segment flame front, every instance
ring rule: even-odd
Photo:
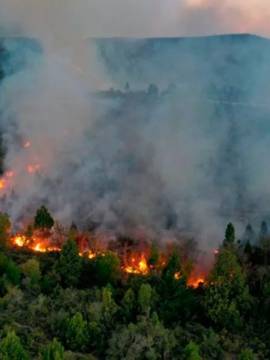
[[[11,238],[11,243],[16,246],[20,247],[24,247],[28,249],[36,252],[40,252],[44,253],[49,252],[57,252],[61,251],[61,248],[57,246],[54,246],[50,244],[50,239],[46,238],[38,237],[34,236],[29,239],[25,235],[19,234],[18,234]]]
[[[27,240],[25,236],[23,235],[17,235],[11,239],[12,244],[13,244],[19,247],[24,247],[26,244]]]
[[[149,267],[146,258],[144,254],[143,254],[139,256],[133,255],[130,262],[127,262],[128,264],[122,268],[127,273],[132,274],[136,274],[147,275],[149,272]]]
[[[12,237],[11,238],[11,244],[20,248],[25,248],[35,252],[43,253],[50,252],[60,252],[62,247],[59,242],[54,240],[53,233],[43,233],[39,231],[34,231],[33,235],[29,237],[23,234],[18,234]],[[148,275],[151,271],[160,270],[165,267],[167,262],[163,257],[161,265],[157,265],[157,267],[149,265],[147,259],[147,250],[146,252],[132,253],[121,258],[123,263],[122,270],[124,273],[144,276]],[[197,288],[205,284],[206,274],[198,269],[191,273],[187,281],[187,286],[193,288]],[[78,244],[80,250],[79,255],[87,258],[91,260],[100,255],[106,256],[106,250],[98,249],[92,249],[83,243],[83,248]],[[182,273],[179,271],[174,274],[174,279],[178,281],[182,278]]]

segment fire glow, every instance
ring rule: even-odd
[[[0,191],[4,192],[5,191],[9,189],[13,189],[13,186],[16,181],[17,180],[15,174],[19,179],[19,170],[18,172],[13,169],[9,170],[7,170],[2,176],[0,179]],[[31,153],[27,155],[28,159],[28,160],[23,167],[23,172],[24,172],[29,175],[34,175],[40,172],[40,171],[42,167],[41,165],[36,158],[32,158]],[[21,148],[25,150],[29,150],[32,146],[31,142],[27,139],[25,142],[21,144]]]
[[[40,237],[36,237],[34,236],[29,239],[24,235],[18,234],[11,238],[11,243],[16,246],[22,248],[26,248],[35,252],[39,252],[43,253],[50,252],[60,252],[61,248],[57,246],[53,246],[49,244],[49,242],[44,239]]]
[[[22,234],[17,234],[10,239],[11,244],[16,247],[23,249],[27,249],[34,252],[41,253],[46,253],[61,252],[61,246],[57,244],[53,244],[49,235],[43,236],[39,234],[33,234],[30,238]],[[134,252],[128,256],[123,260],[123,264],[121,268],[124,273],[131,275],[146,276],[150,275],[152,270],[156,270],[157,268],[161,270],[167,265],[167,260],[162,259],[162,261],[156,268],[152,265],[149,265],[146,253],[140,252],[136,253]],[[187,283],[188,287],[197,288],[201,286],[205,283],[205,275],[197,272],[192,273],[188,279]],[[86,249],[83,243],[84,250],[79,252],[79,256],[85,257],[91,260],[95,259],[99,255],[106,256],[106,251],[96,251],[92,249]],[[179,281],[182,277],[181,272],[176,272],[174,275],[174,280]],[[79,248],[83,245],[78,244]]]
[[[146,258],[144,254],[142,254],[138,257],[135,257],[134,254],[131,258],[130,264],[127,265],[123,267],[123,270],[127,273],[132,274],[136,274],[147,275],[150,271]]]

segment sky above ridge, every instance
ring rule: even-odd
[[[45,40],[63,44],[85,37],[120,36],[144,37],[151,36],[185,36],[227,33],[253,33],[270,37],[270,0],[0,0],[0,27],[2,33],[40,37]]]

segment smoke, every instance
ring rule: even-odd
[[[210,40],[209,49],[203,39],[182,44],[169,39],[165,41],[127,41],[83,42],[82,38],[97,35],[158,35],[156,22],[164,35],[180,31],[189,34],[199,31],[216,31],[218,25],[224,32],[228,25],[227,16],[220,20],[232,5],[228,4],[216,7],[214,2],[194,2],[182,3],[171,1],[155,4],[150,1],[139,7],[134,2],[120,1],[105,6],[103,1],[87,3],[65,1],[65,8],[58,1],[34,2],[28,0],[23,5],[21,1],[3,2],[3,25],[7,33],[35,37],[42,43],[42,50],[24,43],[25,40],[5,40],[4,47],[9,56],[2,60],[5,75],[0,88],[1,126],[4,144],[7,150],[5,161],[6,180],[9,184],[2,197],[1,208],[9,213],[16,224],[33,215],[36,208],[43,204],[47,205],[57,219],[69,225],[73,221],[84,227],[91,225],[120,232],[137,229],[149,232],[151,236],[167,239],[182,234],[196,237],[203,249],[213,248],[220,241],[226,223],[232,219],[240,228],[249,220],[258,221],[258,216],[267,216],[267,200],[270,196],[266,157],[269,142],[267,118],[270,110],[260,105],[267,103],[268,85],[266,79],[269,51],[262,56],[261,45],[242,38],[237,43],[234,38]],[[97,95],[93,90],[112,86],[121,87],[129,80],[132,88],[124,92],[111,90]],[[235,18],[246,16],[245,6],[234,8]],[[205,21],[213,16],[212,28],[193,20],[199,18]],[[142,16],[130,22],[130,15],[139,9]],[[158,84],[160,92],[153,86],[145,90],[150,83]],[[250,85],[256,83],[252,92]],[[15,173],[9,178],[10,171]]]

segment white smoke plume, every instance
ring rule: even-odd
[[[189,26],[199,13],[205,11],[206,2],[194,3],[158,2],[159,6],[150,1],[139,7],[132,1],[114,1],[115,8],[107,2],[81,2],[65,1],[65,6],[59,1],[0,1],[2,26],[6,33],[33,37],[41,41],[43,52],[28,51],[26,55],[26,65],[14,73],[8,73],[1,84],[1,125],[4,143],[7,149],[5,164],[6,174],[15,173],[9,180],[12,184],[2,202],[2,209],[8,211],[16,223],[26,215],[32,216],[36,208],[44,203],[60,221],[69,224],[73,220],[81,225],[94,223],[101,227],[119,231],[141,227],[161,237],[174,237],[176,232],[195,235],[203,248],[212,248],[221,240],[225,224],[232,219],[241,227],[252,215],[241,219],[240,198],[244,192],[248,209],[268,194],[268,174],[262,176],[265,164],[258,161],[266,152],[269,142],[268,136],[258,147],[258,132],[246,134],[244,118],[249,110],[232,115],[231,110],[222,112],[223,107],[204,96],[204,101],[190,101],[196,90],[196,100],[202,95],[196,87],[197,83],[212,82],[218,75],[207,71],[214,64],[203,63],[206,71],[197,72],[198,66],[196,54],[182,59],[174,48],[161,52],[157,59],[143,60],[142,64],[133,61],[131,69],[126,66],[127,54],[116,51],[109,52],[109,62],[114,63],[114,77],[106,66],[102,67],[93,47],[89,48],[82,40],[88,36],[111,35],[167,35],[178,31],[189,34],[201,31],[201,27]],[[128,77],[140,79],[136,85],[145,87],[151,81],[159,83],[164,89],[173,78],[181,81],[181,91],[161,96],[144,92],[120,96],[102,97],[93,95],[93,89],[108,87],[110,83],[123,84]],[[214,58],[216,64],[222,67],[226,54],[219,48]],[[236,130],[244,135],[233,142],[235,119],[238,115],[240,121]],[[20,51],[10,51],[14,55],[5,62],[6,67],[22,55]],[[219,14],[213,2],[209,2],[207,14]],[[129,15],[139,10],[143,17],[135,16],[137,21],[129,23]],[[7,40],[4,45],[12,50],[18,46],[15,40]],[[192,87],[184,97],[185,81],[191,81]],[[190,21],[184,26],[180,14],[187,14]],[[267,215],[265,203],[260,205],[260,215]],[[234,72],[225,80],[231,83],[235,78]],[[259,118],[259,127],[265,124],[265,119]],[[177,64],[182,63],[184,69],[181,73]],[[168,19],[172,20],[173,28],[168,27]],[[217,31],[215,26],[208,31]],[[253,151],[246,155],[251,146]],[[239,174],[246,180],[238,179]],[[158,32],[156,22],[162,32]],[[254,177],[255,169],[259,177]]]

